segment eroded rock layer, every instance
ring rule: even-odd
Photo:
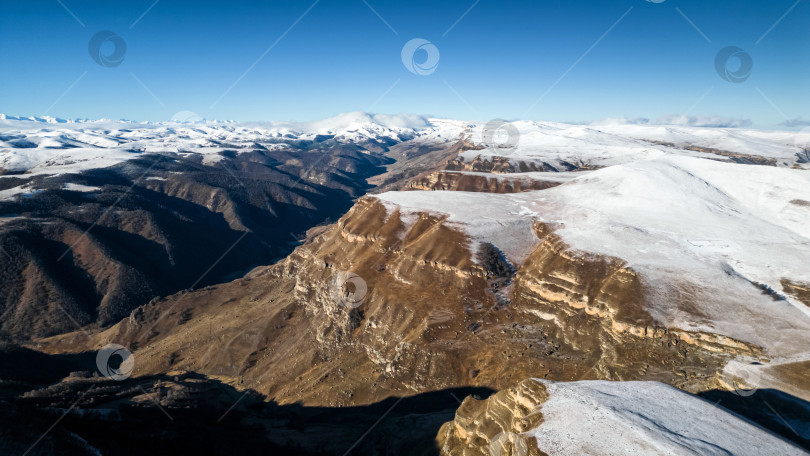
[[[505,455],[536,456],[547,455],[538,448],[536,439],[523,433],[538,426],[543,418],[540,407],[549,398],[544,384],[534,380],[526,380],[511,388],[499,392],[484,400],[470,396],[465,399],[458,409],[454,420],[443,425],[437,437],[441,455],[475,456]]]
[[[716,374],[731,354],[755,352],[756,348],[732,341],[724,344],[700,343],[705,337],[658,326],[643,309],[644,292],[635,273],[620,260],[572,252],[546,225],[536,224],[539,245],[512,277],[496,277],[479,264],[469,248],[469,239],[436,215],[403,216],[389,210],[374,197],[361,200],[338,223],[322,231],[279,264],[255,269],[243,279],[154,301],[109,330],[88,336],[80,332],[41,341],[43,350],[55,351],[95,349],[111,342],[135,348],[137,374],[158,373],[174,367],[220,377],[240,388],[253,389],[283,402],[301,401],[314,405],[368,404],[388,397],[460,386],[484,386],[501,390],[528,376],[566,381],[585,378],[656,379],[697,391],[716,385]],[[368,290],[359,306],[349,305],[341,298],[340,280],[348,270],[362,278]]]
[[[658,382],[618,382],[590,381],[559,383],[530,379],[497,393],[484,400],[468,397],[459,408],[453,421],[444,423],[437,436],[441,454],[449,456],[504,456],[595,454],[692,455],[696,454],[777,455],[801,455],[808,454],[793,444],[776,436],[717,405]]]
[[[558,181],[521,177],[511,178],[503,176],[444,171],[439,171],[415,178],[408,183],[408,190],[441,190],[498,193],[512,193],[531,190],[540,190],[560,185]]]

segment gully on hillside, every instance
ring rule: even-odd
[[[220,143],[215,154],[176,152],[129,151],[125,161],[96,169],[92,163],[77,165],[68,173],[46,161],[30,165],[31,172],[8,170],[0,183],[7,195],[0,199],[0,247],[3,258],[0,273],[0,335],[17,341],[76,330],[78,326],[113,324],[153,298],[238,277],[255,266],[269,264],[287,255],[310,227],[339,218],[357,198],[372,188],[365,180],[386,170],[384,166],[393,162],[384,153],[392,144],[407,151],[407,138],[379,138],[347,143],[324,137],[278,140],[264,145],[254,142],[236,144]],[[48,160],[58,161],[61,151],[51,151]],[[73,148],[66,146],[65,153],[77,154]]]

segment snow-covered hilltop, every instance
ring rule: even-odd
[[[297,147],[356,146],[370,153],[384,153],[387,147],[409,141],[427,144],[466,143],[455,160],[463,166],[504,160],[513,167],[508,174],[498,170],[496,176],[516,176],[553,181],[555,188],[507,194],[455,192],[391,192],[380,195],[382,201],[405,212],[431,212],[449,215],[448,222],[477,241],[495,244],[516,264],[522,263],[540,243],[532,227],[535,222],[547,224],[574,250],[618,258],[640,273],[649,293],[646,310],[661,324],[686,330],[715,333],[778,350],[778,355],[791,355],[777,342],[786,334],[807,334],[810,329],[810,308],[795,290],[810,282],[806,266],[810,260],[810,176],[803,146],[810,141],[810,133],[768,132],[722,128],[646,125],[579,125],[522,121],[506,124],[483,123],[426,118],[414,115],[376,115],[358,112],[313,122],[269,122],[253,123],[191,122],[140,123],[121,121],[55,121],[51,119],[0,119],[0,166],[8,176],[26,177],[72,173],[106,167],[150,153],[174,154],[185,157],[202,156],[202,165],[215,165],[229,153]],[[37,192],[29,181],[1,190],[3,200]],[[762,323],[754,330],[745,325],[752,316]],[[699,313],[687,309],[696,299],[702,303]],[[528,165],[547,172],[519,172]]]
[[[265,122],[243,123],[207,121],[187,122],[139,122],[100,120],[96,121],[84,120],[68,121],[50,118],[24,118],[4,116],[0,119],[0,167],[5,173],[46,174],[75,173],[83,170],[106,167],[125,160],[137,158],[141,153],[176,153],[181,155],[196,154],[205,155],[205,163],[216,163],[224,150],[246,151],[258,148],[280,148],[293,141],[306,141],[321,142],[330,140],[336,143],[385,146],[422,136],[426,138],[439,131],[447,131],[448,127],[434,127],[426,118],[410,115],[391,116],[360,113],[350,113],[315,122],[302,123],[290,122]],[[449,141],[458,138],[459,131],[444,133]]]
[[[560,162],[591,166],[571,173],[521,172],[517,164],[499,178],[543,180],[546,173],[561,177],[552,188],[503,194],[455,191],[433,192],[388,192],[377,196],[391,213],[414,214],[427,213],[446,218],[446,225],[467,234],[473,254],[481,243],[496,245],[518,268],[545,248],[533,227],[539,222],[565,243],[572,258],[616,258],[637,274],[643,290],[643,309],[658,326],[699,335],[694,339],[730,347],[740,342],[762,348],[770,363],[758,363],[756,357],[744,356],[729,365],[729,370],[754,379],[759,387],[772,387],[810,399],[810,383],[798,384],[777,373],[788,368],[797,369],[810,358],[810,235],[810,172],[798,153],[797,134],[702,128],[644,126],[610,127],[610,133],[583,126],[520,122],[520,142],[511,155],[498,148],[462,151],[465,162],[480,164],[503,157],[516,164],[539,160],[556,168]],[[607,309],[596,299],[559,289],[573,279],[537,279],[534,285],[554,300],[579,300],[571,305],[610,319],[626,310],[622,306]],[[647,336],[648,327],[634,328],[631,322],[610,322],[618,332],[631,331]],[[452,171],[481,177],[486,172]],[[545,319],[555,321],[562,317],[543,313]],[[774,160],[767,165],[759,159]]]
[[[468,161],[482,154],[486,156],[508,156],[511,162],[516,163],[522,161],[543,163],[564,170],[571,164],[581,167],[600,167],[659,157],[669,154],[684,155],[728,161],[759,163],[782,167],[800,167],[810,170],[810,159],[805,151],[810,143],[810,132],[765,131],[730,128],[717,128],[661,125],[609,124],[576,125],[548,122],[517,121],[510,124],[511,135],[506,127],[488,135],[486,123],[471,123],[469,129],[473,142],[491,146],[479,151],[467,151],[462,156]]]
[[[649,291],[648,309],[658,321],[671,327],[723,334],[761,346],[772,346],[781,352],[808,348],[808,344],[778,344],[785,337],[798,341],[810,335],[810,307],[790,292],[791,283],[810,283],[810,229],[810,175],[808,171],[736,164],[672,155],[594,170],[568,174],[580,175],[558,186],[544,190],[505,194],[457,192],[390,192],[379,195],[381,200],[403,212],[447,214],[447,223],[461,229],[475,241],[496,244],[514,263],[521,264],[541,243],[532,230],[533,223],[540,222],[555,227],[555,232],[569,245],[582,252],[620,258],[640,274]],[[701,303],[699,312],[688,311],[696,299]],[[762,289],[774,291],[772,295],[762,293]],[[747,325],[753,317],[757,326]]]
[[[207,163],[217,162],[223,149],[239,151],[260,147],[282,147],[290,141],[330,141],[346,144],[373,143],[384,147],[408,140],[445,143],[465,138],[479,147],[459,155],[462,160],[469,161],[479,157],[507,156],[511,162],[535,163],[541,169],[558,171],[586,167],[602,167],[672,154],[685,155],[729,161],[750,161],[751,157],[775,166],[808,168],[810,160],[803,148],[810,142],[810,132],[800,133],[671,126],[627,125],[574,125],[546,122],[521,121],[510,124],[516,134],[515,138],[500,139],[498,134],[486,136],[487,123],[425,118],[417,115],[389,115],[354,112],[314,122],[234,122],[209,121],[177,122],[142,122],[86,119],[68,120],[46,117],[16,117],[0,115],[0,168],[7,173],[57,174],[107,166],[136,157],[141,153],[168,153],[209,155]],[[511,140],[515,147],[504,147],[498,142]]]
[[[806,455],[805,451],[736,415],[714,404],[667,385],[655,382],[622,382],[586,381],[559,383],[530,379],[520,383],[517,387],[502,391],[483,401],[467,398],[458,410],[454,421],[445,424],[438,436],[443,455],[491,454],[535,455],[538,449],[549,456],[588,455],[739,455],[775,456]]]
[[[439,436],[443,454],[494,454],[492,444],[525,449],[525,454],[766,454],[803,454],[799,449],[751,423],[810,448],[810,374],[810,134],[707,127],[618,124],[573,125],[547,122],[479,122],[351,113],[316,122],[188,122],[62,121],[0,118],[0,247],[16,260],[4,270],[10,325],[19,335],[56,336],[37,340],[47,353],[86,352],[108,342],[138,344],[139,376],[183,370],[211,375],[285,403],[298,402],[325,407],[378,405],[393,397],[430,402],[426,395],[470,386],[502,391],[486,402],[468,398]],[[98,302],[87,312],[85,288],[69,289],[58,279],[79,273],[93,280],[86,287],[100,290]],[[360,308],[340,303],[347,271],[362,279]],[[205,288],[180,293],[219,258],[225,261]],[[249,343],[226,344],[243,353],[219,354],[224,343],[252,333],[268,335]],[[684,391],[724,400],[718,408]],[[70,332],[79,320],[90,338]],[[740,403],[756,392],[755,403]]]

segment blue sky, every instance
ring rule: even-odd
[[[426,1],[346,0],[211,1],[145,0],[115,1],[31,0],[0,2],[0,112],[13,115],[164,120],[185,109],[210,119],[259,120],[311,120],[357,110],[390,113],[415,113],[445,117],[485,120],[493,118],[569,121],[587,121],[610,117],[649,118],[671,115],[715,116],[749,119],[756,128],[777,128],[788,119],[810,121],[810,0],[668,0],[658,3],[642,0]],[[423,76],[410,72],[401,59],[402,46],[414,37],[429,41],[439,50],[439,64],[432,73]],[[722,79],[715,68],[715,56],[726,46],[736,46],[749,55],[754,66],[746,80],[737,84]],[[93,36],[106,29],[126,43],[125,59],[116,66],[105,66],[94,61],[87,47]],[[111,55],[114,43],[104,43],[96,55]],[[732,57],[727,66],[733,73],[740,61]],[[427,56],[423,49],[415,54],[417,65]]]

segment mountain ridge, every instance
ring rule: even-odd
[[[520,141],[506,147],[490,144],[484,123],[432,119],[430,127],[412,129],[351,126],[343,133],[321,129],[299,136],[242,127],[167,127],[69,140],[134,144],[172,165],[142,184],[150,191],[177,197],[222,219],[228,230],[254,235],[275,225],[262,222],[284,214],[276,203],[294,198],[299,210],[324,207],[339,194],[346,205],[334,208],[335,221],[310,218],[278,262],[258,264],[239,278],[163,294],[133,309],[116,323],[31,339],[29,347],[55,356],[93,352],[112,342],[133,351],[135,380],[184,371],[284,405],[300,403],[308,407],[365,407],[385,400],[471,387],[505,391],[530,378],[559,382],[594,380],[662,382],[699,395],[773,390],[795,399],[767,400],[799,423],[793,404],[810,399],[810,386],[804,380],[810,366],[806,292],[810,282],[803,264],[808,254],[807,170],[789,133],[652,126],[629,126],[626,131],[546,122],[515,122]],[[47,166],[5,176],[13,205],[54,197],[49,187],[80,198],[91,198],[104,183],[49,171]],[[764,404],[743,408],[745,417],[806,447],[810,442],[770,418]],[[258,198],[258,186],[238,184],[258,173],[280,173],[268,199]],[[42,131],[26,140],[47,155],[51,132]],[[249,209],[267,205],[263,219]],[[78,174],[85,177],[101,171],[90,169]]]

